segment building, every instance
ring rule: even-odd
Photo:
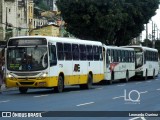
[[[28,15],[27,13],[28,20],[27,18],[27,24],[29,28],[29,32],[33,29],[38,28],[36,27],[40,27],[48,23],[48,20],[45,18],[43,18],[39,16],[38,17],[34,16],[34,4],[33,0],[28,0],[27,3],[27,11]]]
[[[49,6],[49,10],[52,11],[58,11],[58,9],[56,5],[56,1],[58,0],[43,0],[46,5]]]
[[[0,20],[1,24],[0,28],[1,26],[1,36],[0,40],[3,41],[7,40],[10,37],[14,36],[27,35],[27,24],[26,7],[26,0],[1,0],[0,6],[1,5],[0,9],[1,15]]]
[[[27,24],[29,28],[29,31],[34,28],[33,24],[34,10],[34,5],[33,0],[29,0],[25,2],[27,2]]]
[[[53,11],[58,11],[58,9],[56,5],[56,1],[58,0],[53,0]]]
[[[2,20],[2,0],[0,0],[0,41],[3,40],[3,33]]]
[[[60,35],[60,27],[56,25],[52,24],[53,25],[46,25],[42,26],[39,28],[32,29],[30,32],[30,36],[38,35],[43,36],[48,36],[59,37]]]
[[[34,16],[34,4],[33,0],[0,0],[0,41],[6,41],[8,38],[16,36],[22,36],[29,35],[29,32],[33,29],[40,26],[44,26],[43,25],[48,23],[48,21],[44,18],[38,18]]]

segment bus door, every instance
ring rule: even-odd
[[[103,46],[103,66],[104,74],[104,78],[106,75],[106,71],[107,73],[106,68],[107,62],[106,62],[108,57],[107,54],[106,50]]]
[[[111,50],[109,49],[107,49],[106,54],[106,74],[105,75],[107,80],[111,80],[111,69],[110,71],[111,65],[110,67],[111,59]]]
[[[57,75],[56,71],[57,71],[55,66],[57,66],[57,59],[56,50],[56,46],[52,44],[49,44],[49,64],[50,68],[49,66],[49,71],[48,75],[51,76],[56,76]],[[50,76],[49,79],[51,82],[53,80],[50,80],[51,78]],[[54,82],[55,81],[53,81],[53,82]]]

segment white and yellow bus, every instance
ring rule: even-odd
[[[111,83],[115,80],[123,80],[124,82],[128,82],[128,81],[131,77],[135,76],[135,53],[133,48],[125,48],[113,46],[105,46],[104,44],[104,57],[105,55],[104,60],[105,58],[104,67],[104,73],[105,77],[104,79],[108,81],[109,84],[113,84]]]
[[[145,81],[146,80],[147,80],[148,77],[156,78],[154,77],[157,76],[159,71],[159,65],[158,50],[153,48],[146,47],[140,46],[124,46],[128,48],[133,48],[135,50],[136,56],[135,54],[136,60],[136,65],[135,63],[136,72],[136,76],[139,77],[143,77]]]
[[[14,37],[9,39],[7,43],[6,54],[6,87],[18,87],[21,94],[22,93],[26,93],[29,88],[53,88],[57,92],[63,92],[64,86],[69,85],[80,85],[80,88],[87,89],[91,87],[92,83],[96,83],[100,81],[104,78],[103,63],[103,54],[102,43],[100,42],[91,41],[75,39],[65,38],[52,37],[40,36],[25,36],[21,37]]]

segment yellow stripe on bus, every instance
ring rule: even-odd
[[[6,85],[8,88],[13,87],[52,87],[57,86],[58,82],[58,77],[54,77],[56,76],[52,77],[49,77],[38,80],[36,79],[38,78],[33,79],[29,78],[26,80],[18,78],[16,79],[11,79],[7,78],[6,81]],[[67,85],[83,84],[87,83],[88,75],[76,75],[74,76],[65,76],[64,84]],[[104,77],[104,75],[102,74],[95,74],[97,75],[93,75],[93,83],[96,83],[101,81]]]

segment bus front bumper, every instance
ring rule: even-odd
[[[6,87],[8,88],[17,87],[21,87],[36,88],[44,88],[57,86],[58,82],[58,78],[57,77],[54,77],[50,78],[46,78],[38,80],[36,79],[28,79],[26,80],[18,78],[20,79],[14,79],[6,78]]]

